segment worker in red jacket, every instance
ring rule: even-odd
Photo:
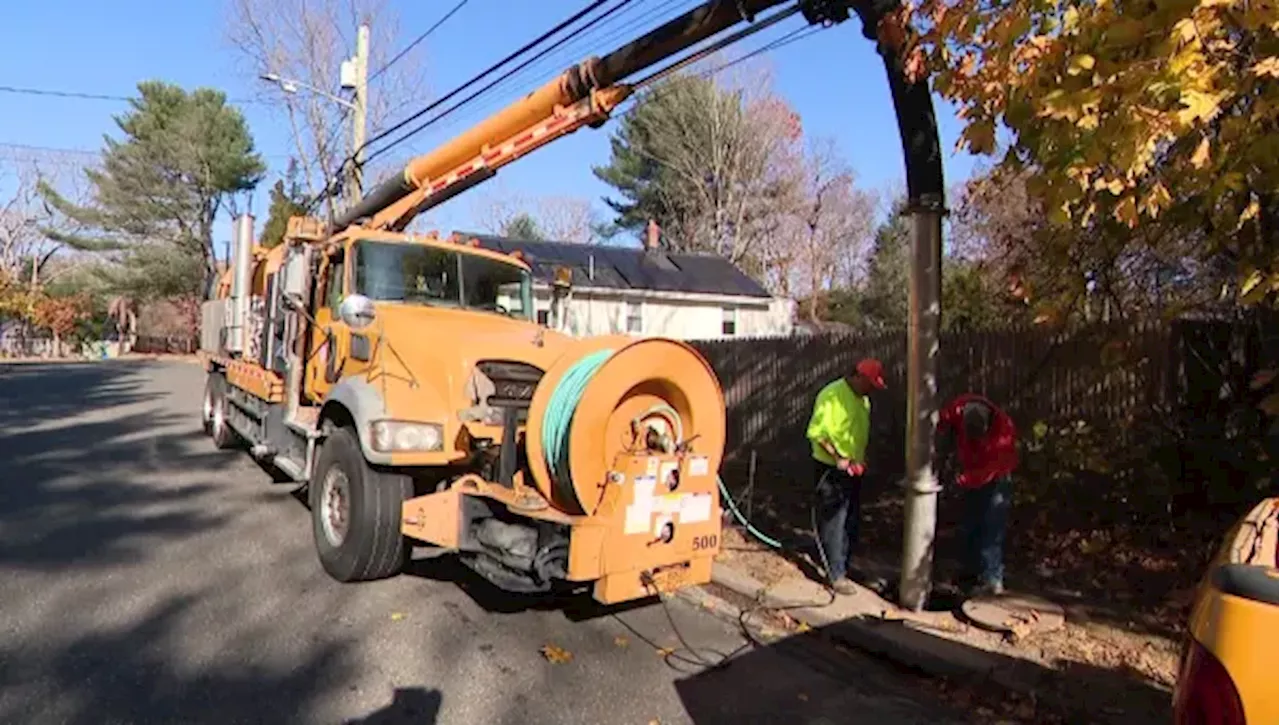
[[[950,401],[941,412],[937,429],[944,439],[944,449],[954,450],[960,469],[954,483],[963,491],[963,563],[961,584],[969,596],[981,594],[1001,594],[1003,590],[1003,546],[1011,498],[1011,475],[1019,464],[1016,428],[1011,418],[993,402],[980,395],[965,393]]]

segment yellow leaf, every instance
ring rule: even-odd
[[[1262,282],[1262,269],[1254,269],[1240,286],[1240,296],[1246,297],[1258,287]]]
[[[1062,27],[1065,32],[1070,32],[1079,26],[1079,12],[1075,6],[1068,6],[1064,13],[1063,18]]]
[[[805,622],[799,621],[796,627],[798,633],[804,633],[810,631],[811,627]]]
[[[1123,191],[1125,187],[1123,180],[1116,178],[1106,183],[1106,188],[1112,195],[1119,196]]]
[[[1124,198],[1117,206],[1114,212],[1114,218],[1132,228],[1136,226],[1138,221],[1137,207],[1133,196],[1131,195]]]
[[[392,621],[400,621],[404,619],[406,615],[400,612],[393,612],[390,617]]]
[[[1185,108],[1179,114],[1180,120],[1184,123],[1189,123],[1198,119],[1206,121],[1210,120],[1217,115],[1221,96],[1217,94],[1212,94],[1194,90],[1185,90],[1182,94],[1180,100]]]
[[[1173,27],[1178,37],[1184,42],[1189,42],[1197,38],[1198,35],[1194,19],[1188,17],[1178,21]]]
[[[548,644],[543,646],[540,651],[543,657],[550,662],[557,664],[567,663],[572,660],[572,654],[569,652],[555,645]]]
[[[1069,75],[1074,76],[1094,68],[1096,61],[1092,55],[1084,54],[1073,56],[1069,62],[1067,71]]]
[[[1086,113],[1079,118],[1076,124],[1079,128],[1087,130],[1095,130],[1099,125],[1099,116],[1095,113]]]
[[[1259,202],[1255,199],[1253,199],[1241,214],[1238,221],[1237,230],[1241,228],[1246,223],[1256,217],[1260,210]]]
[[[619,648],[624,648],[629,645],[629,641],[627,637],[623,636],[617,636],[614,640],[615,646]]]
[[[675,652],[674,648],[666,647],[668,648],[661,648],[656,650],[657,655],[664,658],[669,656]]]
[[[1142,206],[1143,210],[1154,219],[1159,214],[1161,210],[1168,206],[1171,201],[1171,196],[1162,182],[1156,181],[1147,196]]]
[[[1277,289],[1277,278],[1276,274],[1266,275],[1260,270],[1253,270],[1242,285],[1238,295],[1241,305],[1252,305],[1260,302],[1271,292]]]
[[[1205,137],[1201,139],[1190,160],[1192,165],[1197,169],[1202,169],[1209,161],[1210,150],[1209,139]]]
[[[1260,76],[1268,76],[1272,78],[1280,77],[1280,58],[1272,56],[1256,63],[1251,69],[1254,74]]]

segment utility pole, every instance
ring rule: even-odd
[[[352,138],[354,155],[350,195],[352,204],[360,202],[363,195],[363,164],[365,156],[363,148],[366,136],[368,88],[369,28],[368,23],[363,23],[358,27],[356,54],[353,60],[355,80],[355,90],[353,120],[353,134]]]
[[[347,180],[346,195],[349,206],[360,202],[363,195],[363,171],[362,166],[365,156],[363,149],[365,143],[367,118],[369,35],[369,25],[363,22],[358,28],[355,56],[342,62],[340,71],[342,88],[354,90],[354,100],[349,103],[341,99],[334,99],[347,107],[352,113],[352,167]]]
[[[940,489],[933,467],[935,429],[938,405],[937,362],[940,316],[942,199],[925,197],[916,202],[911,212],[912,228],[909,291],[907,398],[906,424],[907,440],[903,550],[899,596],[900,605],[913,611],[923,610],[930,596],[936,525],[937,496]]]

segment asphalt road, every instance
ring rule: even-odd
[[[0,366],[0,723],[453,723],[466,724],[535,723],[942,723],[949,718],[929,693],[872,660],[794,638],[781,646],[741,651],[727,667],[706,671],[659,656],[658,649],[681,646],[660,604],[606,612],[580,601],[558,602],[504,597],[443,559],[416,563],[413,573],[377,583],[341,585],[324,576],[314,556],[307,511],[287,485],[276,485],[245,453],[217,451],[199,428],[198,409],[204,375],[198,366],[181,362],[118,361],[109,363]],[[681,635],[706,658],[740,649],[744,642],[733,626],[678,600],[669,606]],[[539,652],[552,644],[573,655],[567,663],[548,662]]]

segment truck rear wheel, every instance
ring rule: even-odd
[[[409,549],[401,532],[401,505],[413,495],[412,482],[408,476],[380,471],[368,465],[364,458],[354,431],[348,427],[335,429],[323,442],[309,487],[309,502],[316,546],[322,566],[331,577],[342,582],[374,580],[399,574],[408,558]]]
[[[206,380],[206,384],[202,400],[201,409],[202,428],[207,435],[211,435],[213,426],[214,390],[214,381],[217,376],[213,373],[208,373]]]
[[[227,419],[228,407],[225,378],[221,374],[210,375],[208,385],[211,404],[209,430],[215,446],[219,449],[228,449],[238,444],[239,436],[231,427]]]

